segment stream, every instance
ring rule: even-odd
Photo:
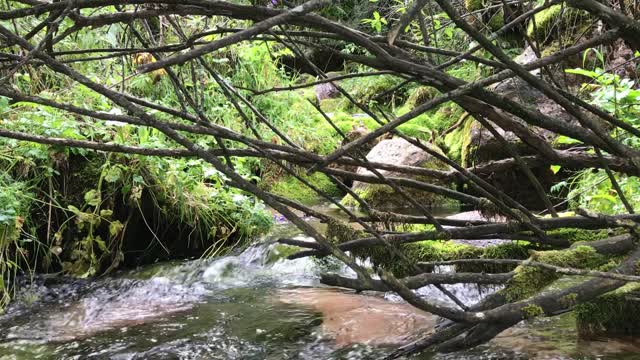
[[[298,259],[292,261],[277,257],[279,246],[272,242],[281,236],[293,236],[308,241],[290,223],[282,222],[275,226],[270,235],[244,250],[219,258],[168,262],[122,272],[95,280],[37,279],[18,293],[16,300],[0,318],[0,359],[361,359],[378,359],[398,345],[433,331],[437,318],[406,305],[396,296],[389,294],[383,296],[357,295],[346,291],[324,287],[319,282],[320,272],[331,272],[354,277],[350,270],[333,260]],[[462,353],[420,355],[418,359],[640,359],[640,342],[610,340],[588,341],[578,340],[571,313],[521,324],[501,334],[489,343]],[[448,289],[468,305],[476,302],[496,289],[471,285],[447,285]],[[421,294],[444,301],[449,299],[429,286],[418,290]],[[452,271],[443,267],[438,271]]]

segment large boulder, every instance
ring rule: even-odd
[[[431,155],[401,138],[384,139],[374,146],[366,157],[368,161],[396,165],[400,165],[420,167],[436,170],[451,170],[448,165],[436,159]],[[383,209],[392,209],[413,207],[405,198],[393,190],[390,186],[383,184],[371,184],[355,181],[351,189],[374,208]],[[432,207],[448,205],[454,205],[453,201],[440,195],[416,189],[404,188],[407,194],[421,204],[428,207]],[[444,185],[440,180],[427,176],[414,176],[386,170],[378,170],[384,177],[408,177],[425,182],[438,185]],[[356,206],[357,202],[348,194],[343,200],[344,205]],[[361,167],[357,169],[357,174],[376,176],[365,168]],[[428,145],[438,152],[443,152],[433,145]]]
[[[353,124],[352,129],[344,135],[346,136],[341,143],[341,147],[349,143],[357,140],[365,136],[370,132],[366,126],[361,122],[359,125]],[[377,138],[366,143],[359,147],[359,153],[369,153],[380,140]],[[334,168],[351,172],[357,172],[359,166],[351,165],[346,165],[332,164],[331,167]],[[349,186],[353,186],[353,179],[346,177],[338,177],[345,185]],[[350,154],[358,156],[358,152],[351,152]]]
[[[459,142],[463,143],[461,154],[463,166],[468,167],[477,167],[492,161],[506,159],[512,157],[506,147],[483,126],[477,121],[470,117],[461,131],[461,138]],[[535,108],[543,114],[553,118],[575,123],[575,119],[560,106],[520,78],[514,77],[505,80],[492,86],[491,90],[502,95],[511,100]],[[508,195],[525,206],[532,209],[541,209],[545,207],[543,202],[526,176],[519,168],[514,167],[510,170],[483,175],[488,181]],[[550,164],[545,164],[531,169],[538,180],[547,191],[554,185],[562,180],[562,173],[557,174],[550,168]],[[521,156],[535,154],[536,150],[523,143],[513,132],[503,130],[496,125],[489,122],[497,131]],[[531,48],[527,48],[522,54],[515,59],[517,63],[524,64],[534,61],[537,57]],[[557,134],[544,129],[529,127],[531,131],[553,143],[558,138]],[[532,74],[539,76],[539,70],[533,70]],[[523,120],[515,119],[519,121],[524,124]]]

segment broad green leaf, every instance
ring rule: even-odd
[[[599,75],[599,74],[593,71],[588,70],[584,69],[577,68],[575,69],[566,69],[565,72],[567,73],[581,75],[592,78],[596,79]]]
[[[94,207],[99,205],[101,201],[101,195],[97,190],[93,189],[85,193],[84,197],[85,203],[89,205]]]
[[[109,228],[109,232],[112,237],[114,237],[120,233],[124,227],[124,225],[119,221],[114,221],[110,223]]]

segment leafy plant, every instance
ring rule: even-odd
[[[378,11],[374,11],[372,16],[374,17],[367,19],[362,19],[361,23],[365,24],[369,24],[372,29],[379,33],[382,31],[383,26],[387,26],[387,20],[383,17],[382,17]]]

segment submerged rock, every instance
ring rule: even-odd
[[[394,138],[381,141],[373,147],[366,157],[369,161],[397,165],[413,166],[436,170],[450,170],[449,166],[435,158],[423,150],[401,138]],[[374,208],[385,209],[413,207],[408,201],[389,186],[382,184],[371,184],[355,181],[352,188],[354,192]],[[405,192],[412,198],[424,206],[438,206],[453,205],[452,201],[440,195],[415,189],[404,188]],[[426,176],[412,176],[386,170],[378,170],[384,177],[407,177],[431,184],[444,185],[441,181],[435,178]],[[348,194],[342,201],[345,205],[356,206],[357,202]],[[361,167],[357,169],[357,174],[375,176],[371,171]],[[433,145],[427,145],[439,152],[442,151]]]
[[[348,346],[354,344],[383,345],[398,345],[407,343],[419,336],[425,336],[434,330],[437,317],[406,304],[393,303],[380,298],[349,293],[331,289],[308,289],[281,290],[278,294],[277,300],[286,303],[309,307],[323,314],[323,321],[321,327],[322,335],[335,340],[337,346]]]

